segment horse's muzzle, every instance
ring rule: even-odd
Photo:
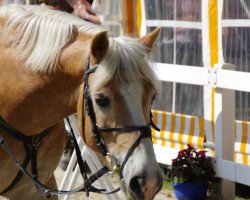
[[[154,173],[149,174],[146,172],[144,172],[139,175],[133,176],[130,181],[128,187],[129,196],[133,199],[136,200],[152,200],[159,191],[161,190],[163,182],[163,176],[161,171],[159,170],[158,170]]]

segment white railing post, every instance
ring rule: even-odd
[[[234,161],[234,149],[235,135],[234,130],[235,130],[234,126],[235,118],[235,91],[233,90],[219,88],[215,88],[214,100],[215,108],[214,112],[215,126],[215,159],[218,160],[223,159],[231,161]],[[224,179],[223,178],[221,185],[221,194],[223,199],[229,200],[234,199],[235,193],[235,186],[234,182]],[[235,68],[229,64],[216,64],[214,70],[215,68],[215,78],[216,76],[216,71],[222,69],[232,70]],[[216,170],[218,176],[222,171],[224,174],[227,169],[216,164],[217,169]],[[228,173],[232,173],[231,169]],[[215,84],[216,86],[216,79]]]

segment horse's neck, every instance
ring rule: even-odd
[[[15,52],[1,42],[1,36],[0,38],[0,90],[0,117],[2,117],[13,127],[29,135],[35,134],[56,123],[72,113],[76,112],[76,106],[78,98],[78,89],[82,81],[84,70],[84,63],[86,52],[90,44],[90,38],[85,37],[86,39],[78,37],[77,41],[66,47],[63,51],[60,57],[58,71],[50,74],[42,73],[34,73],[22,62],[18,61],[16,57]]]
[[[81,83],[82,75],[74,76],[72,74],[60,73],[49,74],[37,73],[33,73],[21,65],[7,50],[6,52],[0,55],[0,100],[0,115],[12,126],[28,135],[35,134],[56,123],[60,120],[76,111],[76,107],[78,95],[78,88]]]

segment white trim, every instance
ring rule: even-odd
[[[216,161],[216,175],[222,178],[223,178],[240,183],[244,184],[245,185],[250,185],[250,175],[249,177],[250,171],[250,166],[246,166],[241,164],[235,163],[233,161],[229,161],[224,159],[219,159],[217,160]]]
[[[210,56],[209,39],[209,28],[208,21],[209,18],[208,13],[208,0],[202,0],[202,33],[202,53],[203,63],[204,67],[210,67]]]
[[[172,82],[176,82],[185,84],[189,84],[205,86],[211,86],[219,88],[235,90],[240,91],[250,92],[250,73],[245,72],[241,72],[227,69],[221,69],[220,66],[227,67],[234,67],[230,64],[216,64],[214,69],[182,65],[177,65],[161,63],[157,63],[157,68],[156,72],[158,76],[158,78],[162,81]]]
[[[227,70],[218,69],[217,72],[217,87],[228,89],[230,89],[240,91],[250,92],[250,73],[242,72]]]
[[[160,80],[165,81],[183,83],[187,84],[202,85],[208,85],[208,69],[200,67],[194,67],[182,65],[177,65],[161,63],[157,63],[157,68],[156,72]]]
[[[223,20],[222,21],[222,27],[250,27],[250,19],[225,19]]]
[[[209,19],[208,10],[209,0],[201,0],[201,4],[202,28],[202,57],[203,65],[206,69],[210,68],[210,53],[209,34]],[[204,86],[203,89],[203,99],[204,119],[205,119],[204,124],[205,132],[207,140],[207,143],[213,143],[212,131],[211,120],[211,112],[212,108],[211,97],[211,88],[208,86]]]
[[[196,29],[202,29],[202,23],[200,22],[183,21],[169,20],[146,20],[146,26],[153,27],[159,27],[157,26],[166,27],[170,27],[168,28],[177,27],[183,28]]]

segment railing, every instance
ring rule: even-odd
[[[188,84],[199,85],[211,88],[214,92],[214,121],[212,124],[214,132],[214,142],[209,142],[207,146],[214,147],[215,155],[215,167],[217,176],[228,180],[248,185],[250,185],[250,166],[239,164],[234,162],[235,128],[235,90],[240,91],[250,92],[250,73],[233,71],[233,66],[229,64],[217,64],[212,68],[184,66],[182,65],[173,65],[158,63],[157,66],[157,72],[159,77],[162,81],[183,83],[184,84]],[[244,146],[248,145],[246,140]]]

